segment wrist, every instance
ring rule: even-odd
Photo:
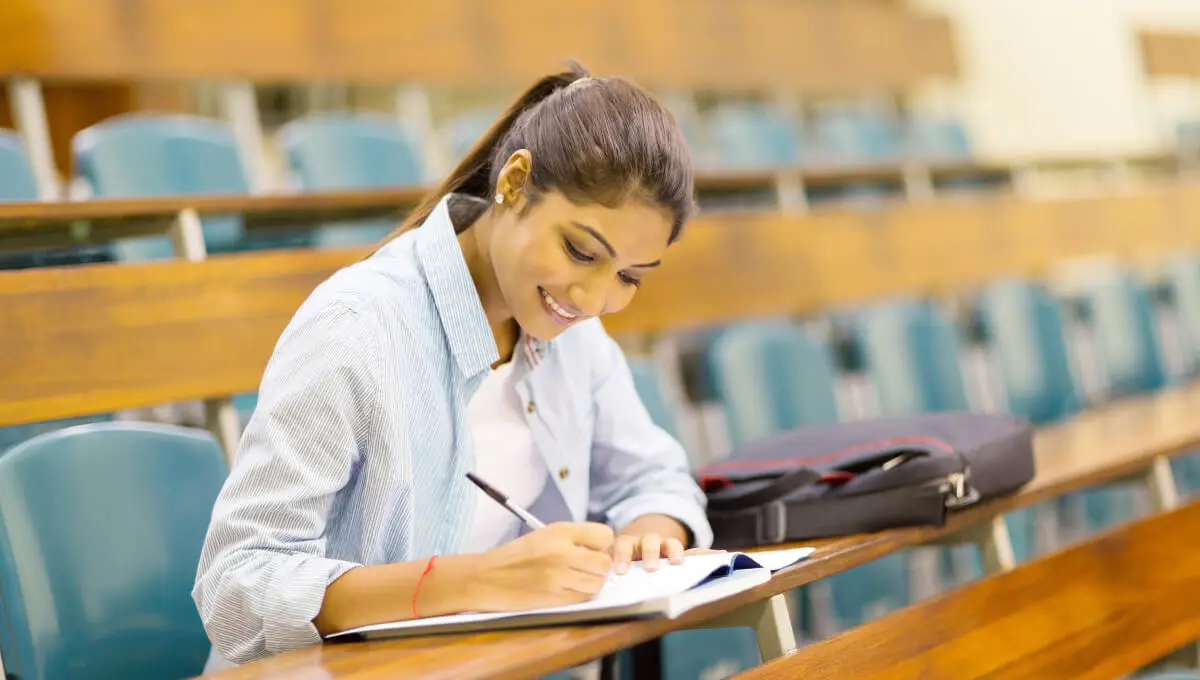
[[[473,561],[469,555],[451,555],[437,558],[421,585],[416,601],[417,611],[421,618],[453,614],[476,609],[474,587],[475,583]]]

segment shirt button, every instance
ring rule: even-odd
[[[558,471],[558,475],[560,479],[565,481],[569,476],[569,469],[564,466]]]
[[[534,413],[536,409],[535,402],[531,400],[526,403],[526,409],[528,413]]]

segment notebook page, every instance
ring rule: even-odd
[[[683,564],[671,565],[665,559],[661,561],[659,569],[653,572],[646,572],[639,562],[634,562],[629,572],[621,575],[610,573],[605,584],[592,600],[576,604],[514,612],[488,613],[467,613],[364,626],[332,637],[354,633],[435,626],[440,623],[481,623],[493,620],[517,618],[534,615],[584,612],[635,604],[656,598],[674,595],[688,590],[702,583],[716,572],[725,573],[729,571],[733,555],[728,552],[703,555],[691,555],[686,557]]]
[[[800,561],[811,555],[816,549],[809,547],[802,548],[780,549],[743,553],[748,557],[761,566],[766,568],[773,573]]]

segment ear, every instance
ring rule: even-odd
[[[496,192],[504,196],[504,205],[517,208],[523,198],[522,193],[532,169],[532,155],[527,149],[519,149],[512,154],[501,169],[497,181]]]

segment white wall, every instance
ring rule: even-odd
[[[1196,0],[911,0],[914,6],[940,12],[952,18],[957,33],[962,79],[953,89],[954,105],[967,121],[974,145],[982,156],[1008,158],[1132,153],[1160,149],[1169,144],[1175,120],[1200,114],[1199,87],[1183,83],[1150,83],[1145,76],[1136,32],[1139,27],[1200,28],[1200,3]],[[945,87],[932,87],[917,96],[917,103],[944,110],[948,96]]]

